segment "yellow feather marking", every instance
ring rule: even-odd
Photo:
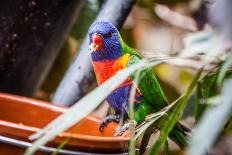
[[[119,68],[124,69],[126,66],[128,62],[130,55],[131,54],[126,54],[124,55],[120,58],[118,59],[116,63],[115,63],[113,67],[115,68]]]

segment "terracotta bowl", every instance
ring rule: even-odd
[[[34,99],[23,97],[2,93],[0,93],[0,136],[8,138],[13,139],[30,144],[31,142],[27,137],[38,131],[59,115],[67,111],[68,109],[52,105],[46,102]],[[68,141],[62,149],[70,150],[74,151],[95,152],[116,153],[123,152],[127,151],[129,140],[128,138],[118,137],[113,137],[117,124],[115,123],[111,123],[106,127],[102,133],[98,129],[98,125],[102,118],[95,115],[90,115],[85,118],[66,131],[62,133],[56,138],[52,141],[48,143],[47,148],[54,148],[58,147],[61,142]],[[17,154],[24,153],[22,152],[26,149],[22,146],[13,144],[9,142],[0,141],[0,154],[15,154],[17,150]]]

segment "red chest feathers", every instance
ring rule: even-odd
[[[116,72],[125,68],[129,58],[129,53],[127,56],[127,54],[115,60],[109,61],[110,60],[102,61],[94,61],[92,62],[93,66],[97,81],[98,84],[100,84],[102,83],[114,75],[115,75]]]

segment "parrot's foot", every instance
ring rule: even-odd
[[[100,124],[99,127],[100,132],[103,132],[104,126],[105,128],[107,124],[111,122],[118,122],[116,123],[120,122],[120,115],[108,115],[110,116],[106,116]]]
[[[132,120],[126,123],[116,132],[114,136],[123,136],[124,132],[130,128],[131,126],[132,129],[130,131],[134,129],[132,128],[136,129],[135,128],[138,124],[136,121]],[[134,134],[136,134],[136,131],[134,131]]]
[[[131,125],[129,123],[125,123],[115,134],[114,136],[122,136],[125,131],[129,129],[129,125]]]

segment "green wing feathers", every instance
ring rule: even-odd
[[[144,99],[154,107],[156,111],[157,111],[164,107],[168,105],[168,101],[161,88],[158,81],[157,80],[154,72],[151,67],[147,67],[147,69],[143,70],[141,73],[142,77],[138,85],[139,89],[143,95]],[[120,41],[122,45],[123,54],[130,54],[130,58],[128,62],[127,67],[128,67],[139,62],[142,58],[138,52],[131,48],[125,43],[124,42],[121,37],[120,37]],[[133,77],[135,75],[132,75],[132,79]],[[118,35],[120,36],[120,34]]]
[[[168,101],[161,87],[160,86],[155,74],[151,67],[147,67],[145,70],[141,71],[140,75],[140,79],[138,85],[138,87],[145,101],[149,106],[146,107],[154,108],[150,111],[156,112],[168,105]],[[184,148],[187,144],[186,137],[186,135],[184,131],[179,123],[177,123],[174,127],[172,131],[170,133],[170,138],[178,144],[180,148]],[[121,42],[123,45],[123,53],[126,54],[130,54],[130,57],[126,67],[128,67],[132,65],[137,63],[142,60],[142,57],[136,51],[129,47],[122,41]],[[132,77],[130,78],[134,79],[135,74],[134,74],[130,76]],[[138,115],[141,115],[141,111],[140,114]]]
[[[157,111],[164,107],[168,105],[168,101],[161,88],[153,70],[149,67],[148,66],[145,70],[141,71],[141,77],[139,82],[138,87],[145,100],[149,103],[152,104],[153,108]],[[127,66],[130,66],[139,62],[141,59],[134,55],[133,54],[130,58]],[[132,79],[133,77],[135,75],[132,75]]]

